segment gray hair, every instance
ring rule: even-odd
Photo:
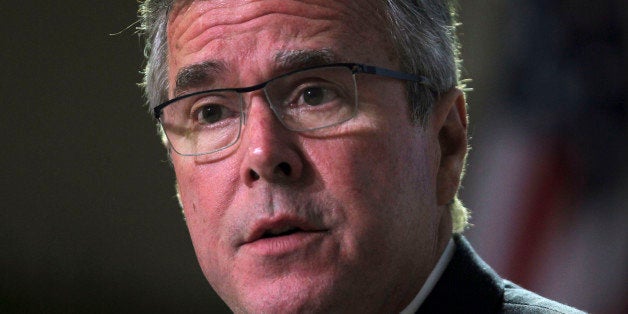
[[[413,121],[424,125],[439,95],[455,87],[465,88],[460,78],[460,63],[456,30],[455,0],[385,0],[383,4],[384,8],[383,12],[388,24],[387,30],[393,44],[401,70],[426,76],[432,82],[429,86],[412,83],[407,83],[407,95],[411,110],[411,117]],[[146,0],[140,4],[139,12],[141,24],[139,31],[145,38],[144,54],[146,58],[143,86],[148,104],[151,109],[168,99],[167,28],[168,15],[175,0]],[[452,216],[454,232],[461,232],[468,226],[469,212],[462,204],[456,195],[449,205]]]
[[[145,40],[144,55],[146,59],[146,65],[143,73],[144,79],[141,85],[144,89],[146,98],[150,109],[168,100],[168,68],[167,57],[168,53],[167,42],[167,28],[168,14],[173,4],[173,0],[147,0],[140,4],[139,12],[141,25],[140,23],[139,34],[145,36]]]

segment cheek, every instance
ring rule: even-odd
[[[178,185],[180,197],[187,225],[194,244],[197,249],[203,247],[208,248],[215,247],[220,239],[218,237],[221,224],[228,206],[233,197],[234,185],[237,179],[237,167],[230,164],[222,165],[223,161],[212,164],[196,164],[190,157],[173,156],[173,163]]]
[[[408,141],[398,142],[386,137],[378,137],[373,134],[366,140],[337,140],[325,147],[317,147],[316,152],[311,153],[312,163],[320,175],[328,197],[336,199],[342,206],[342,216],[346,218],[338,233],[341,239],[342,254],[353,257],[357,260],[368,261],[367,264],[394,264],[405,258],[401,255],[417,256],[419,250],[428,250],[433,230],[435,194],[429,183],[433,175],[429,164],[430,156],[415,148],[425,145],[422,137],[411,138],[409,134],[403,139],[412,139],[417,146],[404,145]],[[362,264],[354,266],[359,269]],[[373,252],[380,253],[373,256]]]
[[[210,162],[203,161],[200,156],[198,159],[173,154],[172,159],[181,198],[185,211],[191,214],[201,213],[201,211],[193,211],[194,206],[205,209],[203,212],[214,215],[221,215],[221,210],[232,196],[233,185],[237,184],[238,174],[238,166],[236,161],[232,158],[225,158],[221,160]]]
[[[399,211],[409,211],[423,204],[427,206],[433,191],[430,191],[433,174],[432,167],[429,163],[430,157],[425,149],[418,149],[426,145],[423,136],[409,133],[399,137],[402,141],[380,134],[393,134],[396,130],[389,132],[375,132],[363,135],[363,137],[322,142],[315,146],[309,147],[311,162],[316,171],[320,176],[325,189],[331,192],[345,204],[349,204],[361,210],[369,210],[374,211],[368,216],[375,216],[379,219],[383,212],[391,212],[391,208],[395,208]]]
[[[428,178],[432,165],[428,162],[433,159],[425,136],[422,131],[408,127],[398,127],[393,122],[374,124],[356,135],[336,140],[328,140],[320,142],[318,146],[310,149],[313,163],[320,166],[320,171],[341,180],[358,180],[367,186],[390,188],[390,184],[397,185],[407,180],[424,180]]]

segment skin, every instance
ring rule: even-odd
[[[361,74],[359,80],[359,115],[339,126],[318,132],[296,133],[285,129],[270,109],[261,91],[246,94],[247,118],[239,143],[227,150],[206,157],[184,157],[171,152],[182,204],[199,263],[210,284],[234,312],[264,313],[329,312],[399,312],[412,300],[433,268],[451,235],[451,218],[446,206],[457,190],[466,148],[466,115],[463,95],[457,88],[443,94],[424,127],[410,121],[403,81]],[[251,86],[289,70],[278,67],[275,56],[290,51],[331,51],[338,60],[363,63],[397,69],[396,57],[382,47],[392,46],[381,32],[381,21],[374,17],[374,4],[336,1],[194,1],[176,5],[170,16],[168,29],[170,98],[174,96],[176,76],[182,68],[209,60],[221,62],[225,68],[202,88]],[[301,230],[290,235],[267,239],[258,238],[266,229],[298,226]]]

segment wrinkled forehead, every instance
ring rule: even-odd
[[[303,4],[299,7],[306,8],[321,7],[333,8],[339,11],[343,11],[345,14],[351,12],[356,14],[354,16],[378,22],[380,23],[384,6],[384,2],[380,0],[172,0],[172,5],[169,14],[170,19],[179,15],[187,13],[193,5],[202,5],[206,10],[219,9],[226,10],[222,13],[230,13],[227,11],[242,8],[252,8],[253,12],[256,9],[269,12],[269,7],[279,11],[284,8],[293,7],[298,7],[298,4]],[[347,14],[348,19],[350,14]],[[220,18],[220,16],[215,17]]]
[[[185,44],[203,39],[225,39],[246,32],[258,34],[261,40],[286,40],[285,36],[281,37],[266,36],[262,33],[279,28],[283,33],[304,39],[315,38],[317,34],[337,32],[333,35],[344,35],[348,41],[346,46],[361,41],[364,46],[371,44],[371,49],[383,47],[387,50],[392,46],[388,37],[386,18],[383,9],[383,3],[379,0],[342,0],[338,1],[322,0],[292,1],[280,0],[181,0],[175,2],[168,19],[168,37],[170,49],[180,49]]]
[[[285,73],[310,66],[340,62],[366,63],[386,67],[396,67],[398,62],[386,28],[379,0],[345,1],[314,0],[300,1],[276,0],[194,0],[178,2],[169,15],[168,28],[168,68],[169,96],[173,97],[201,89],[252,86]]]

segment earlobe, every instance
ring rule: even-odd
[[[463,92],[456,88],[454,88],[449,91],[441,95],[434,108],[432,115],[432,120],[433,134],[437,135],[440,156],[439,161],[437,177],[437,197],[438,205],[446,205],[453,199],[457,192],[459,187],[464,166],[467,150],[467,118],[465,98]]]

